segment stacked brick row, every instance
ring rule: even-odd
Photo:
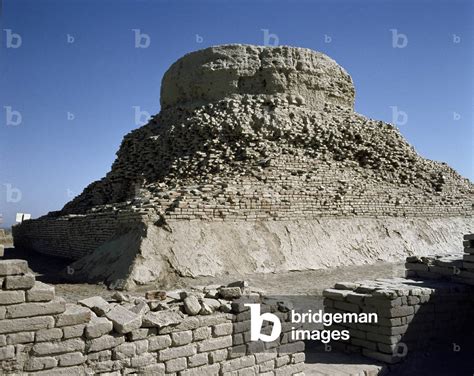
[[[474,313],[473,291],[471,286],[444,281],[426,281],[398,278],[350,283],[337,283],[333,289],[327,289],[323,292],[325,312],[334,313],[376,313],[378,318],[377,323],[343,323],[335,325],[331,329],[349,330],[350,340],[333,343],[347,351],[359,352],[366,356],[388,363],[396,363],[400,361],[412,351],[425,347],[433,341],[443,341],[451,346],[454,336],[469,327],[470,319]]]
[[[464,253],[460,253],[444,255],[435,255],[423,257],[414,256],[408,257],[405,264],[407,271],[406,275],[413,278],[440,279],[463,283],[474,286],[474,234],[466,234],[463,241]]]
[[[464,234],[463,244],[464,250],[463,259],[463,263],[462,265],[465,270],[464,277],[464,281],[469,284],[474,285],[474,234]]]
[[[472,214],[472,208],[467,201],[447,201],[441,196],[434,198],[427,203],[422,200],[418,201],[409,187],[400,187],[395,190],[381,183],[377,188],[377,183],[369,178],[360,186],[350,177],[354,174],[350,170],[343,172],[336,166],[325,168],[318,166],[316,171],[313,163],[306,162],[305,167],[294,168],[295,175],[290,175],[293,179],[280,180],[271,178],[271,174],[281,175],[283,164],[271,168],[271,172],[261,172],[267,177],[260,179],[243,177],[224,187],[216,184],[206,184],[184,187],[173,191],[157,192],[155,196],[133,202],[129,202],[99,206],[87,214],[62,216],[58,217],[46,216],[39,219],[26,221],[19,225],[13,227],[15,245],[20,248],[33,249],[42,253],[75,259],[79,259],[106,242],[134,227],[143,224],[156,222],[159,214],[166,222],[183,221],[251,221],[266,220],[277,221],[300,220],[312,220],[323,217],[330,218],[352,217],[367,218],[393,216],[426,217],[437,218],[447,216],[463,216]],[[286,168],[290,168],[292,163],[288,162]]]
[[[27,221],[12,228],[15,246],[19,248],[38,251],[42,253],[76,260],[86,255],[104,243],[142,224],[144,219],[142,214],[130,211],[115,211],[110,212],[91,213],[86,216],[82,215],[72,215],[53,219],[46,217],[37,220]]]
[[[129,303],[108,302],[99,297],[86,298],[77,304],[67,304],[62,298],[55,296],[54,288],[38,281],[28,271],[26,262],[19,260],[1,260],[0,267],[0,374],[63,375],[107,374],[112,375],[137,374],[187,376],[214,375],[225,376],[252,375],[296,375],[300,373],[304,360],[304,343],[288,341],[289,325],[285,325],[280,339],[272,343],[250,342],[250,318],[242,299],[229,302],[229,313],[215,312],[203,302],[191,316],[174,309],[167,309],[165,301],[149,300],[142,299]],[[287,313],[275,311],[283,321],[288,319]],[[270,306],[263,306],[270,310],[276,310]],[[154,311],[150,310],[150,306],[159,309]],[[211,299],[202,301],[211,304]],[[235,292],[235,287],[227,289]]]

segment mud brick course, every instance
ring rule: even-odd
[[[474,234],[466,234],[463,239],[464,253],[451,254],[445,255],[437,255],[422,257],[415,256],[408,257],[405,265],[407,270],[407,276],[414,278],[422,278],[448,280],[463,283],[474,286]]]
[[[389,363],[395,363],[400,361],[412,351],[424,348],[433,340],[439,339],[445,340],[455,333],[460,333],[468,326],[470,318],[474,313],[474,289],[470,286],[451,282],[433,281],[424,281],[400,278],[356,282],[352,283],[337,283],[334,289],[326,289],[323,294],[325,298],[324,304],[326,312],[334,313],[355,312],[377,313],[379,322],[370,324],[354,323],[335,325],[333,329],[349,329],[351,338],[345,343],[341,342],[333,344],[344,350],[359,352],[368,357]]]
[[[197,288],[191,291],[153,291],[146,294],[148,298],[116,293],[112,302],[97,296],[85,299],[75,304],[68,304],[61,298],[56,296],[53,287],[35,280],[34,276],[29,274],[27,263],[22,260],[0,260],[0,375],[88,375],[97,374],[118,375],[133,374],[189,376],[216,375],[222,376],[255,375],[300,375],[304,360],[304,342],[288,342],[289,325],[285,325],[280,338],[272,343],[250,342],[250,320],[245,302],[263,302],[261,310],[276,313],[284,323],[288,318],[288,314],[277,310],[276,305],[264,303],[264,297],[247,287],[237,288],[230,299],[223,299],[234,286],[214,286]],[[190,311],[188,305],[195,303],[200,308],[191,315],[184,313]],[[272,329],[265,326],[264,331]]]
[[[344,350],[360,352],[369,357],[389,363],[399,362],[411,351],[424,348],[433,340],[449,341],[454,336],[472,330],[473,326],[470,320],[474,312],[474,275],[469,265],[474,234],[464,235],[464,254],[436,255],[423,257],[411,256],[406,259],[406,278],[379,279],[352,283],[338,283],[331,289],[323,291],[325,311],[332,313],[355,312],[378,313],[378,322],[373,324],[344,324],[333,328],[342,329],[348,328],[352,337],[345,343],[334,343]]]

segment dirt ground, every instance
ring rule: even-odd
[[[314,299],[320,297],[323,289],[333,286],[337,282],[404,276],[404,268],[403,263],[380,263],[357,266],[349,266],[332,269],[325,269],[310,271],[296,271],[283,273],[238,275],[227,275],[216,277],[182,278],[177,279],[169,289],[180,289],[195,286],[202,286],[214,284],[226,284],[238,280],[247,280],[250,286],[262,289],[269,295],[302,296],[307,295]],[[89,296],[100,295],[106,298],[115,292],[100,284],[79,284],[63,283],[58,278],[57,273],[68,265],[69,261],[60,258],[47,256],[12,248],[6,248],[4,258],[17,258],[27,260],[31,269],[36,275],[38,280],[55,285],[57,294],[72,302]],[[163,285],[143,285],[130,293],[142,296],[145,291],[158,288],[163,288]]]

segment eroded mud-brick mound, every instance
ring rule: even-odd
[[[261,47],[245,45],[226,45],[209,48],[186,55],[171,66],[164,76],[161,91],[161,111],[149,123],[125,136],[111,171],[102,179],[93,183],[60,211],[14,227],[15,245],[77,260],[71,267],[73,278],[120,283],[128,287],[173,275],[211,275],[223,273],[269,272],[338,266],[345,264],[401,259],[414,252],[450,252],[458,237],[473,228],[473,185],[447,165],[422,158],[393,125],[367,118],[354,112],[354,86],[348,73],[326,55],[307,49],[288,47]]]

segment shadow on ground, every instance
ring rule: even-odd
[[[35,273],[37,280],[47,283],[51,283],[55,284],[60,283],[65,283],[66,281],[60,277],[59,272],[70,264],[72,260],[52,256],[39,254],[39,253],[11,247],[12,248],[5,248],[4,256],[3,259],[22,259],[27,261],[30,269]]]
[[[357,374],[361,370],[363,375],[404,376],[408,375],[419,376],[448,376],[452,375],[461,376],[474,376],[474,346],[472,342],[473,332],[467,329],[462,336],[432,343],[424,350],[408,353],[406,358],[401,363],[394,365],[385,365],[381,363],[357,354],[348,354],[337,351],[328,351],[328,348],[319,342],[311,341],[306,341],[306,365],[305,372],[306,376],[319,375],[331,376],[337,374]]]

